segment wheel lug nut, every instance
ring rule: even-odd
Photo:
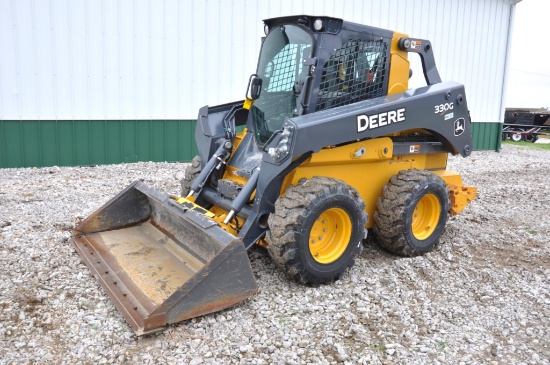
[[[323,232],[327,232],[327,228],[325,228],[324,227]]]

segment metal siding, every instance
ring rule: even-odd
[[[58,121],[50,120],[1,120],[0,125],[0,168],[21,167],[65,166],[107,164],[142,161],[167,161],[172,162],[189,160],[199,152],[192,141],[196,122],[192,120],[75,120]],[[188,137],[182,141],[181,135]]]
[[[32,0],[0,0],[0,50],[3,55],[0,72],[0,119],[62,120],[67,119],[160,119],[195,118],[198,108],[206,104],[213,105],[243,98],[249,74],[254,73],[263,29],[261,19],[297,13],[332,15],[352,21],[397,30],[432,41],[438,66],[443,79],[461,82],[467,86],[469,104],[476,122],[497,122],[499,117],[510,4],[507,0],[393,0],[301,1],[259,2],[251,0],[218,1],[136,0],[101,1],[81,0],[40,1]],[[424,84],[419,61],[413,61],[414,74],[410,86]]]
[[[2,105],[0,112],[4,115],[9,114],[17,118],[21,117],[18,111],[19,100],[16,94],[17,90],[18,60],[18,54],[16,45],[15,34],[16,20],[14,12],[14,3],[4,1],[0,3],[0,52],[3,56],[0,60],[0,105]]]
[[[243,99],[249,74],[255,71],[263,28],[261,19],[290,14],[316,14],[336,16],[351,21],[395,30],[432,41],[438,67],[443,80],[454,80],[466,84],[469,108],[474,122],[498,122],[502,106],[507,38],[511,4],[506,0],[345,0],[312,0],[269,2],[246,0],[223,1],[177,0],[100,0],[0,0],[0,106],[0,121],[4,121],[0,137],[3,167],[18,162],[23,165],[87,164],[129,161],[139,158],[154,159],[192,158],[195,150],[192,128],[166,120],[195,119],[199,107]],[[475,146],[491,148],[493,144],[492,128],[476,127],[480,134]],[[411,87],[424,85],[420,62],[411,56],[414,75],[410,82]],[[170,147],[155,147],[150,141],[171,146],[177,141],[176,136],[180,139],[175,153]],[[18,125],[16,121],[41,121]]]
[[[70,31],[68,35],[68,40],[71,56],[69,62],[69,73],[71,96],[70,100],[66,101],[70,106],[64,110],[64,116],[68,119],[74,119],[79,118],[88,119],[92,118],[89,100],[90,96],[89,87],[89,81],[88,64],[87,60],[89,56],[87,51],[88,37],[85,26],[86,22],[86,15],[82,0],[79,2],[73,2],[69,0],[67,3],[67,19]],[[39,115],[40,119],[49,119],[44,115]]]
[[[473,146],[474,150],[491,150],[500,151],[501,145],[502,123],[497,122],[495,123],[472,123],[473,142]]]

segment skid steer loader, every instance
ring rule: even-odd
[[[291,16],[264,20],[266,36],[263,40],[256,73],[250,77],[245,100],[218,106],[201,108],[198,115],[195,138],[199,153],[185,173],[181,199],[157,191],[137,180],[74,228],[72,243],[137,335],[160,331],[165,325],[227,308],[254,294],[257,288],[246,250],[255,244],[265,246],[273,260],[289,277],[307,285],[330,283],[340,277],[360,253],[368,229],[372,229],[382,247],[401,255],[412,256],[430,251],[441,236],[449,215],[457,215],[476,195],[476,188],[464,186],[460,175],[446,169],[448,154],[470,156],[472,141],[470,121],[464,86],[453,82],[442,82],[437,70],[430,42],[399,33],[344,21],[331,17]],[[410,73],[408,53],[419,54],[427,86],[408,90]]]

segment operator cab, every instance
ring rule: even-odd
[[[388,87],[389,54],[393,32],[381,29],[343,21],[335,18],[301,15],[264,20],[266,36],[263,42],[255,77],[261,79],[261,91],[250,109],[249,118],[249,129],[253,130],[256,143],[261,149],[275,132],[281,130],[285,119],[349,104],[385,95]]]

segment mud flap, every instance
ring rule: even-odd
[[[214,221],[203,214],[178,203],[167,195],[138,181],[133,183],[79,224],[73,231],[72,244],[137,335],[142,335],[162,330],[165,325],[221,310],[237,303],[256,293],[257,287],[247,254],[242,241],[224,230]]]

